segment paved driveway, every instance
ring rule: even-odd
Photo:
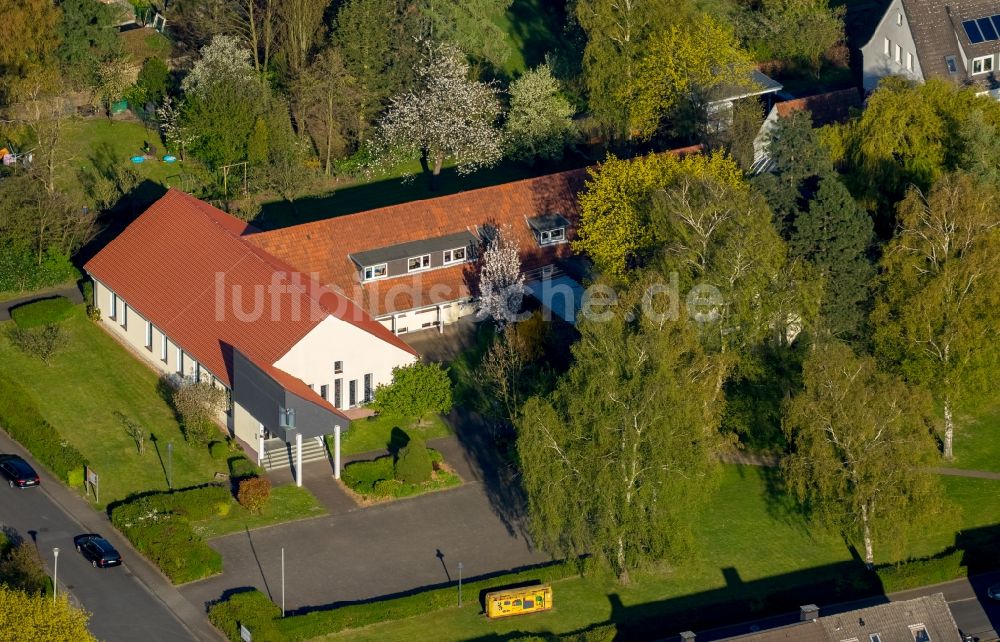
[[[231,535],[210,542],[223,555],[224,575],[183,586],[181,592],[194,603],[216,600],[226,589],[255,586],[281,604],[281,547],[285,547],[286,574],[285,593],[286,608],[290,610],[389,595],[457,579],[457,564],[462,561],[466,578],[546,561],[550,557],[534,549],[518,533],[511,534],[505,522],[492,511],[489,499],[481,482],[472,482],[458,488],[346,513]]]

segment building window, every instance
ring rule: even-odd
[[[364,280],[367,281],[380,279],[387,277],[387,264],[383,263],[377,265],[365,267],[364,270]]]
[[[873,633],[869,635],[869,642],[881,642],[880,634],[878,633]]]
[[[224,391],[225,389],[226,402],[226,414],[232,417],[234,406],[233,398],[231,389],[223,386]]]
[[[908,52],[907,51],[906,58],[906,67],[909,71],[913,71],[913,57],[912,53]]]
[[[164,363],[168,363],[168,341],[167,337],[165,333],[161,333],[162,340],[161,345],[161,354],[160,358]]]
[[[900,44],[896,44],[895,47],[895,51],[894,60],[897,64],[901,63],[902,58],[901,53],[902,52]]]
[[[543,245],[559,243],[565,240],[565,228],[556,228],[551,230],[545,230],[540,232],[539,237],[540,244]]]
[[[890,56],[891,46],[891,42],[889,38],[885,38],[884,41],[884,45],[883,52],[886,57]]]
[[[127,330],[128,314],[128,304],[124,301],[122,302],[121,321],[121,325],[123,329]]]
[[[194,381],[198,384],[201,380],[201,372],[200,363],[195,362],[194,367]]]
[[[430,254],[425,254],[425,255],[409,258],[407,264],[409,272],[426,269],[430,267]]]
[[[956,58],[950,55],[945,57],[946,64],[949,74],[957,74],[957,69]]]
[[[153,338],[152,325],[149,321],[145,321],[145,346],[150,352],[153,348]]]
[[[333,405],[337,408],[342,408],[342,379],[336,379],[334,382],[334,398]]]
[[[176,371],[183,376],[184,372],[184,355],[183,350],[179,347],[177,347],[176,352]]]
[[[334,374],[338,374],[343,372],[343,361],[335,361],[334,364]]]
[[[117,296],[113,292],[109,292],[109,319],[116,319],[117,315]]]
[[[327,400],[329,399],[329,387],[326,383],[320,386],[320,395],[322,399]]]
[[[445,265],[462,262],[466,260],[466,247],[458,248],[443,251],[443,261]]]
[[[279,408],[279,426],[291,428],[295,428],[295,411],[291,408]]]
[[[918,624],[909,626],[910,631],[913,636],[915,642],[932,642],[924,624]]]
[[[363,392],[364,396],[364,403],[370,403],[373,399],[373,374],[369,373],[364,375],[364,388]]]
[[[992,55],[972,59],[972,74],[981,74],[991,72],[993,69],[993,56]]]
[[[903,18],[902,13],[898,11],[897,13],[896,22],[897,26],[902,26]]]
[[[349,380],[348,402],[350,407],[353,407],[357,405],[357,380]]]

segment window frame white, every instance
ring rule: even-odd
[[[443,264],[446,265],[450,265],[465,262],[468,260],[468,254],[467,249],[465,246],[444,250],[442,254]],[[456,254],[461,253],[461,257],[456,259]]]
[[[887,37],[885,37],[884,40],[883,53],[886,58],[890,57],[891,53],[891,40]]]
[[[897,11],[896,24],[898,26],[902,26],[903,18],[902,13],[901,11]]]
[[[109,313],[108,317],[113,320],[117,318],[117,295],[113,291],[109,291]]]
[[[387,278],[388,274],[387,263],[381,263],[363,267],[363,280],[367,282]],[[376,270],[380,270],[381,274],[376,275]]]
[[[335,360],[333,363],[333,369],[335,374],[342,374],[344,369],[344,362],[340,360]]]
[[[539,245],[552,245],[562,243],[566,241],[565,227],[550,228],[552,229],[541,230],[539,233]],[[558,238],[553,238],[553,234],[558,233]]]
[[[176,346],[176,372],[183,377],[184,375],[184,354],[183,350],[180,346]]]
[[[407,258],[407,272],[409,273],[423,271],[431,268],[431,254],[423,254]],[[418,261],[420,265],[417,268],[411,267],[412,261]]]
[[[161,354],[160,358],[164,363],[168,363],[168,341],[166,333],[161,332],[162,341],[161,342]]]
[[[153,327],[151,322],[147,320],[145,323],[145,348],[150,351],[154,350],[153,349]]]
[[[913,61],[913,54],[910,52],[906,52],[906,66],[907,70],[912,72],[914,70]]]
[[[992,54],[973,58],[970,63],[971,75],[980,75],[990,73],[994,70],[994,56]],[[977,62],[979,65],[980,69],[976,72]],[[981,63],[988,62],[988,67]]]
[[[894,50],[894,62],[898,64],[902,64],[902,50],[901,46],[897,43]]]

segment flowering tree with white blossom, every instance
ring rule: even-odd
[[[491,317],[500,328],[507,323],[515,320],[520,311],[525,289],[519,247],[509,223],[502,228],[489,227],[479,275],[479,287],[480,295],[478,317],[483,318]]]
[[[469,79],[469,66],[463,54],[453,46],[425,44],[423,56],[416,70],[417,80],[416,88],[393,98],[387,111],[379,122],[376,136],[370,143],[375,166],[386,170],[412,158],[419,153],[423,161],[432,166],[433,176],[438,175],[446,159],[455,159],[459,173],[469,173],[494,164],[502,158],[502,134],[496,124],[501,111],[496,83],[483,83]]]

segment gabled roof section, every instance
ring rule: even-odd
[[[574,226],[579,217],[577,195],[584,187],[588,170],[578,169],[444,196],[376,209],[276,230],[255,233],[248,231],[243,238],[250,243],[317,278],[320,283],[360,303],[375,317],[440,302],[467,297],[469,292],[462,266],[444,268],[363,284],[359,280],[358,266],[350,258],[386,248],[478,230],[487,225],[510,225],[521,250],[523,267],[527,270],[571,254],[568,244],[540,248],[526,219],[547,214],[560,214]],[[434,301],[433,292],[436,288],[442,301]]]
[[[783,118],[797,111],[807,111],[811,113],[814,126],[820,126],[836,122],[845,122],[850,116],[850,109],[855,108],[860,108],[863,103],[859,92],[855,87],[841,90],[799,98],[776,103],[773,108],[777,116]]]
[[[901,0],[916,48],[916,53],[925,77],[936,77],[955,80],[961,84],[970,80],[990,84],[992,74],[970,77],[963,65],[961,51],[969,58],[1000,52],[1000,40],[972,43],[962,25],[964,21],[1000,14],[1000,0],[968,0],[944,3],[939,0]],[[957,73],[950,73],[946,61],[949,56],[956,60]]]
[[[326,317],[333,315],[413,354],[412,349],[342,295],[332,292],[287,264],[242,239],[257,229],[181,191],[170,189],[84,266],[86,271],[109,288],[227,386],[232,382],[232,351],[234,347],[263,368],[269,368]]]

